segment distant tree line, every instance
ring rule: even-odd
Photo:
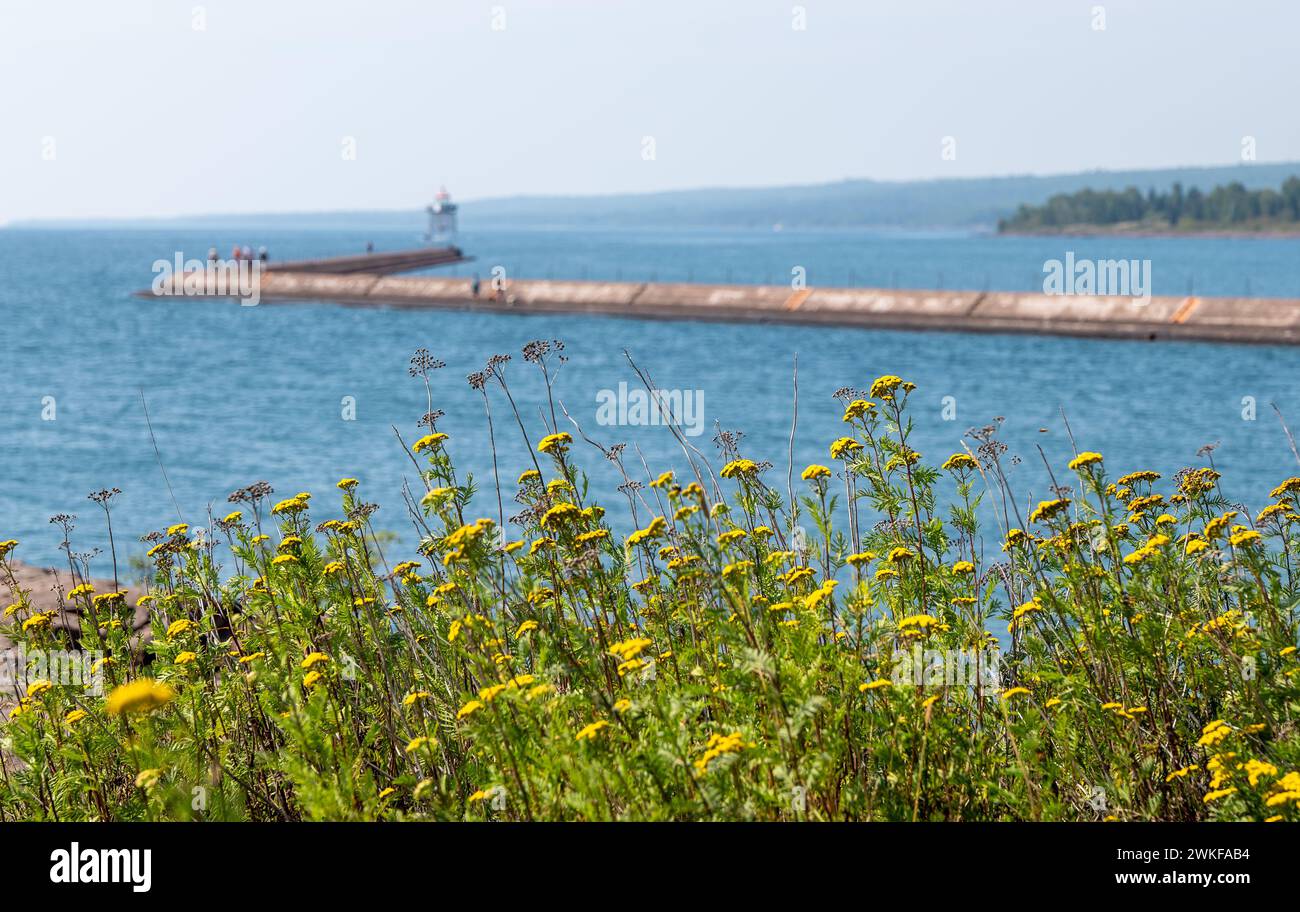
[[[1248,190],[1241,182],[1232,182],[1205,193],[1195,187],[1185,191],[1181,183],[1175,182],[1168,192],[1147,191],[1145,195],[1133,185],[1122,191],[1085,189],[1072,194],[1055,194],[1042,206],[1021,205],[1014,216],[999,221],[999,230],[1015,232],[1061,229],[1076,226],[1102,226],[1135,223],[1144,227],[1167,227],[1185,229],[1246,228],[1300,225],[1300,177],[1292,176],[1282,184],[1280,192],[1272,189]]]

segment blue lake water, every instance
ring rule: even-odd
[[[334,484],[344,474],[361,478],[365,498],[382,504],[375,523],[415,542],[401,505],[402,480],[417,481],[391,427],[413,440],[426,405],[424,386],[406,373],[412,351],[425,346],[448,367],[433,374],[434,398],[460,469],[472,471],[482,487],[479,515],[496,515],[482,402],[464,380],[495,352],[515,355],[507,372],[536,442],[544,393],[536,371],[518,353],[533,338],[563,339],[569,360],[560,371],[555,393],[593,438],[639,445],[653,469],[685,468],[681,451],[664,428],[597,425],[598,395],[636,378],[622,353],[626,349],[662,388],[702,391],[707,430],[692,441],[712,459],[714,427],[743,431],[745,455],[774,463],[784,486],[793,357],[799,358],[800,414],[795,463],[829,462],[825,447],[842,429],[833,392],[893,372],[914,381],[915,446],[935,464],[959,448],[964,431],[1005,415],[1003,438],[1024,460],[1012,477],[1022,503],[1048,496],[1038,445],[1061,473],[1071,451],[1059,416],[1063,407],[1081,447],[1102,451],[1113,473],[1148,467],[1170,476],[1181,467],[1204,464],[1196,450],[1213,442],[1227,495],[1255,507],[1297,466],[1270,401],[1300,430],[1300,351],[1287,347],[1132,342],[760,325],[734,325],[350,308],[327,303],[242,307],[226,302],[135,298],[130,292],[149,285],[152,261],[180,252],[202,259],[210,245],[267,244],[275,260],[356,252],[370,239],[382,250],[414,246],[414,233],[363,235],[333,232],[0,231],[0,325],[6,362],[0,369],[0,537],[22,540],[17,556],[35,564],[61,562],[53,513],[76,513],[75,549],[106,548],[103,517],[85,495],[106,486],[123,489],[113,511],[119,546],[139,553],[138,536],[177,520],[140,407],[144,391],[163,464],[185,521],[225,514],[230,491],[266,479],[282,494],[313,490],[316,519],[338,515]],[[1151,259],[1155,294],[1300,296],[1300,240],[1006,238],[935,233],[696,231],[682,233],[556,230],[464,232],[460,244],[479,260],[442,273],[487,275],[496,264],[515,277],[783,283],[802,266],[810,284],[1027,290],[1041,287],[1043,262],[1074,250],[1077,257]],[[617,476],[594,450],[575,448],[616,523],[623,515]],[[517,434],[498,422],[498,447],[508,498],[528,457]],[[956,400],[956,420],[943,420],[943,398]],[[342,418],[344,396],[355,400],[355,421]],[[1254,397],[1255,420],[1243,416],[1243,398]]]

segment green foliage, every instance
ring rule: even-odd
[[[1071,194],[1056,194],[1041,206],[1021,205],[1014,216],[999,221],[999,231],[1019,232],[1065,229],[1086,226],[1133,225],[1152,228],[1163,227],[1184,230],[1222,229],[1263,229],[1275,227],[1300,227],[1300,177],[1291,176],[1282,185],[1280,191],[1269,189],[1249,190],[1239,181],[1217,186],[1208,195],[1194,187],[1185,193],[1180,183],[1175,183],[1169,192],[1161,193],[1151,189],[1145,196],[1134,186],[1121,191],[1084,189]]]
[[[276,502],[265,484],[235,492],[239,508],[201,532],[179,524],[155,535],[149,596],[153,637],[142,655],[128,643],[130,607],[113,594],[65,593],[99,627],[106,697],[88,688],[33,682],[3,728],[0,819],[354,820],[609,819],[901,820],[1300,819],[1296,550],[1300,477],[1273,488],[1273,504],[1252,520],[1224,504],[1213,468],[1185,469],[1163,484],[1154,471],[1109,478],[1101,454],[1079,453],[1068,468],[1070,488],[1025,516],[1000,514],[996,536],[979,535],[977,503],[1017,504],[1002,471],[1005,449],[990,427],[936,468],[910,447],[905,408],[912,385],[888,375],[844,407],[846,436],[832,443],[831,464],[802,472],[797,531],[791,504],[725,436],[720,473],[694,453],[688,475],[635,478],[614,449],[635,532],[617,537],[589,495],[572,436],[549,423],[513,496],[523,511],[507,523],[496,491],[486,492],[492,516],[476,516],[472,486],[458,482],[448,438],[435,427],[412,446],[426,493],[407,507],[422,536],[418,557],[391,564],[354,479],[342,479],[338,505],[318,509],[307,492]],[[1,628],[31,653],[69,645],[19,590]],[[489,403],[513,410],[501,361],[471,380]],[[0,580],[8,574],[13,542],[0,543]],[[1008,624],[1005,650],[988,630]]]

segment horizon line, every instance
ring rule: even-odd
[[[854,177],[799,183],[756,185],[701,185],[653,190],[582,193],[517,193],[499,196],[473,197],[457,200],[461,204],[546,200],[588,200],[650,197],[713,192],[755,192],[826,187],[850,183],[873,184],[885,186],[923,185],[962,182],[1037,179],[1125,173],[1141,174],[1181,170],[1209,170],[1239,167],[1243,169],[1292,165],[1300,167],[1300,160],[1238,161],[1217,164],[1179,164],[1156,167],[1116,168],[1099,167],[1092,169],[1052,172],[1031,172],[960,176],[892,179]],[[31,225],[88,222],[165,222],[191,219],[284,216],[322,216],[361,213],[416,213],[422,211],[422,206],[410,208],[335,208],[315,210],[285,209],[215,211],[146,215],[97,215],[24,218],[12,220],[0,219],[0,230],[23,225]]]

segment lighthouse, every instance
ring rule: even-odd
[[[434,203],[426,208],[428,216],[428,229],[423,240],[434,245],[453,245],[456,239],[458,206],[453,201],[444,185],[436,195]]]

